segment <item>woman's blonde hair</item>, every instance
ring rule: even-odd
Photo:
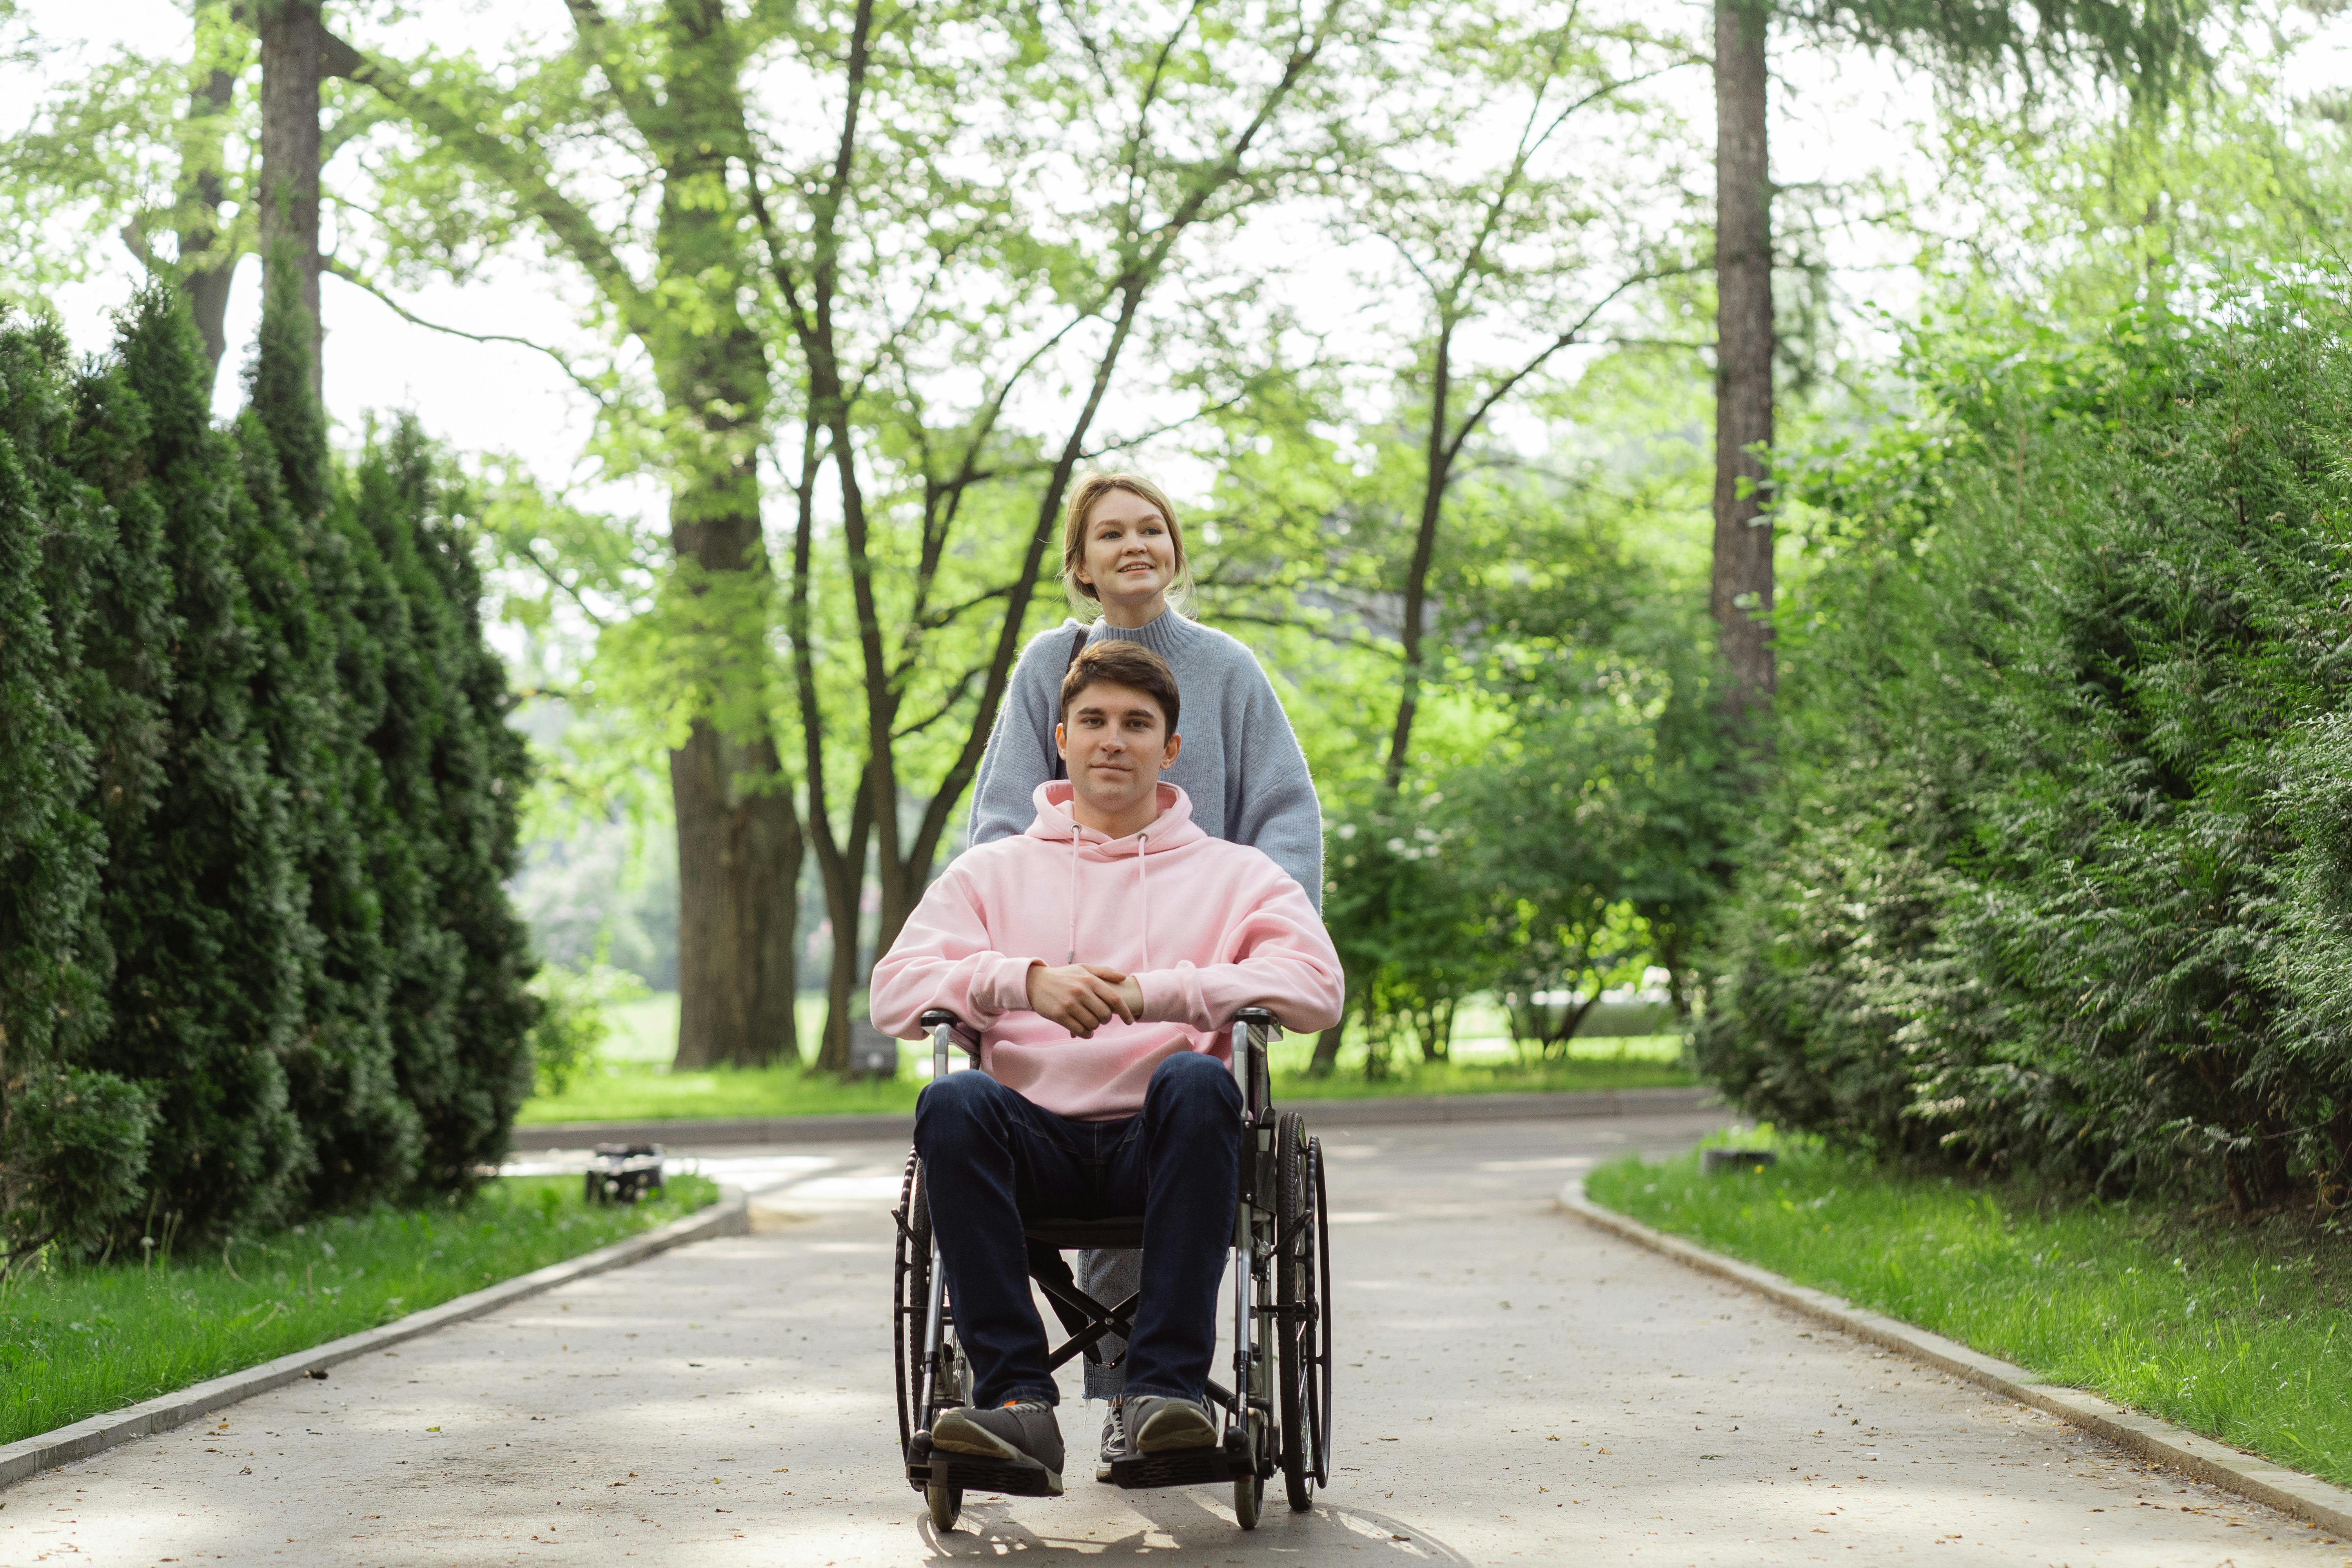
[[[1093,505],[1108,493],[1125,490],[1157,509],[1168,527],[1173,549],[1173,569],[1166,597],[1181,613],[1189,607],[1192,580],[1181,529],[1173,505],[1161,487],[1144,476],[1129,472],[1098,472],[1086,476],[1074,486],[1066,505],[1062,574],[1066,591],[1074,607],[1083,610],[1100,602],[1097,589],[1080,580],[1079,572],[1084,561],[1087,517]]]

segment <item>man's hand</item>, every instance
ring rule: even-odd
[[[1054,967],[1034,963],[1027,972],[1026,989],[1031,1010],[1067,1029],[1074,1037],[1089,1037],[1095,1029],[1114,1017],[1131,1023],[1140,1004],[1139,985],[1122,972],[1103,965],[1079,964]]]

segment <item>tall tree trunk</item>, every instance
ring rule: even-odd
[[[262,60],[262,172],[259,199],[259,234],[266,279],[289,268],[295,275],[299,300],[308,316],[312,395],[320,397],[322,386],[322,332],[320,323],[320,90],[326,36],[315,0],[265,0],[257,15]]]
[[[803,848],[800,826],[772,742],[764,735],[748,742],[730,739],[707,719],[694,722],[685,745],[669,754],[678,843],[680,1025],[675,1066],[684,1068],[717,1065],[757,1066],[798,1054],[793,1004],[796,992],[797,888]]]
[[[192,90],[188,114],[189,162],[194,168],[187,194],[194,202],[178,234],[181,283],[215,375],[226,351],[226,317],[237,256],[234,247],[220,248],[219,213],[225,195],[220,166],[227,113],[233,99],[236,77],[227,68],[211,68],[202,85]]]
[[[829,921],[833,937],[824,1032],[814,1063],[817,1069],[838,1074],[850,1070],[849,1031],[855,1012],[855,996],[864,973],[860,962],[864,889],[868,851],[873,840],[870,789],[862,789],[854,805],[846,843],[826,879]]]
[[[1753,449],[1772,440],[1774,330],[1767,106],[1767,9],[1759,0],[1717,0],[1716,12],[1717,370],[1714,554],[1709,604],[1732,681],[1727,705],[1741,710],[1769,708],[1777,681],[1767,616],[1774,605],[1773,531],[1764,512],[1766,468]]]
[[[683,0],[662,9],[675,79],[665,100],[640,108],[662,162],[661,213],[655,243],[657,295],[676,288],[700,308],[661,302],[651,310],[646,341],[662,370],[665,413],[677,422],[670,534],[689,622],[709,662],[692,673],[709,696],[671,766],[680,870],[680,1029],[676,1063],[757,1065],[800,1056],[795,1016],[798,883],[805,842],[792,781],[781,766],[771,714],[775,579],[763,541],[759,458],[767,439],[772,364],[763,337],[740,316],[739,301],[751,284],[739,207],[711,198],[729,185],[730,152],[740,125],[739,43],[718,0]],[[602,43],[605,24],[592,19],[583,36]],[[596,18],[598,7],[583,5],[574,14]]]
[[[1402,784],[1423,676],[1423,648],[1428,583],[1454,450],[1448,437],[1451,390],[1450,352],[1452,319],[1443,320],[1433,349],[1431,414],[1425,449],[1424,485],[1413,552],[1409,562],[1400,630],[1402,671],[1401,692],[1384,773],[1385,786],[1392,794]]]
[[[720,690],[718,707],[738,710],[730,722],[710,712],[697,718],[669,760],[679,864],[680,1023],[675,1066],[695,1068],[724,1063],[749,1067],[799,1056],[795,1013],[798,885],[805,845],[793,792],[763,712],[746,719],[740,710],[757,696],[734,688],[759,679],[729,659],[708,677]],[[758,424],[736,412],[764,401],[766,360],[756,336],[740,325],[708,336],[665,397],[672,409],[692,410],[709,439],[675,483],[670,534],[698,633],[721,646],[759,646],[767,623],[769,571],[761,527],[756,459]]]

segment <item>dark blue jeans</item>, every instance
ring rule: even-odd
[[[1125,1360],[1126,1394],[1202,1400],[1214,1348],[1216,1297],[1232,1237],[1239,1172],[1241,1095],[1230,1070],[1213,1057],[1187,1052],[1170,1057],[1154,1070],[1140,1115],[1107,1123],[1073,1121],[1047,1112],[979,1071],[958,1072],[924,1089],[914,1128],[959,1339],[972,1366],[975,1405],[985,1409],[1013,1400],[1059,1401],[1047,1364],[1047,1342],[1028,1280],[1024,1221],[1144,1215],[1140,1297]]]

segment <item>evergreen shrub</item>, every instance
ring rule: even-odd
[[[51,1246],[78,1256],[141,1238],[218,1236],[391,1198],[463,1190],[499,1156],[530,1079],[530,1037],[539,1014],[523,928],[506,904],[526,762],[499,663],[483,638],[470,528],[449,468],[409,422],[345,465],[328,448],[296,304],[273,292],[248,377],[248,407],[227,429],[210,418],[210,367],[176,289],[157,284],[123,311],[113,353],[75,370],[54,327],[0,324],[0,1268]]]
[[[53,326],[0,323],[0,1268],[52,1243],[75,1255],[100,1245],[109,1226],[140,1204],[150,1110],[142,1089],[120,1078],[77,1066],[75,1059],[104,1017],[105,948],[98,920],[101,836],[89,809],[93,750],[69,709],[89,601],[85,555],[95,504],[66,464],[76,414],[65,339]]]
[[[121,651],[84,669],[84,726],[142,696],[153,710],[132,764],[126,746],[94,733],[101,753],[120,758],[101,771],[94,813],[106,827],[102,921],[113,963],[110,1018],[86,1052],[91,1064],[148,1086],[157,1110],[148,1168],[151,1188],[170,1194],[162,1214],[199,1231],[278,1218],[297,1207],[289,1188],[308,1156],[301,1128],[288,1104],[284,1063],[302,1018],[298,964],[310,936],[291,897],[287,791],[274,774],[250,706],[261,657],[242,571],[236,524],[250,507],[234,450],[211,425],[208,359],[173,289],[159,286],[143,292],[121,316],[115,353],[89,377],[77,464],[119,520],[136,520],[160,569],[146,578],[116,572],[107,616]]]
[[[2229,1198],[2244,1210],[2314,1194],[2336,1202],[2352,1177],[2352,1067],[2343,998],[2352,987],[2352,788],[2347,788],[2352,502],[2343,456],[2352,437],[2352,379],[2341,309],[2324,298],[2270,290],[2235,297],[2193,325],[2149,310],[2083,344],[2016,329],[1944,333],[1914,345],[1917,410],[1858,452],[1832,447],[1786,466],[1819,563],[1778,618],[1783,662],[1779,773],[1721,922],[1699,1063],[1747,1110],[1886,1155],[2037,1173],[2084,1184]]]

